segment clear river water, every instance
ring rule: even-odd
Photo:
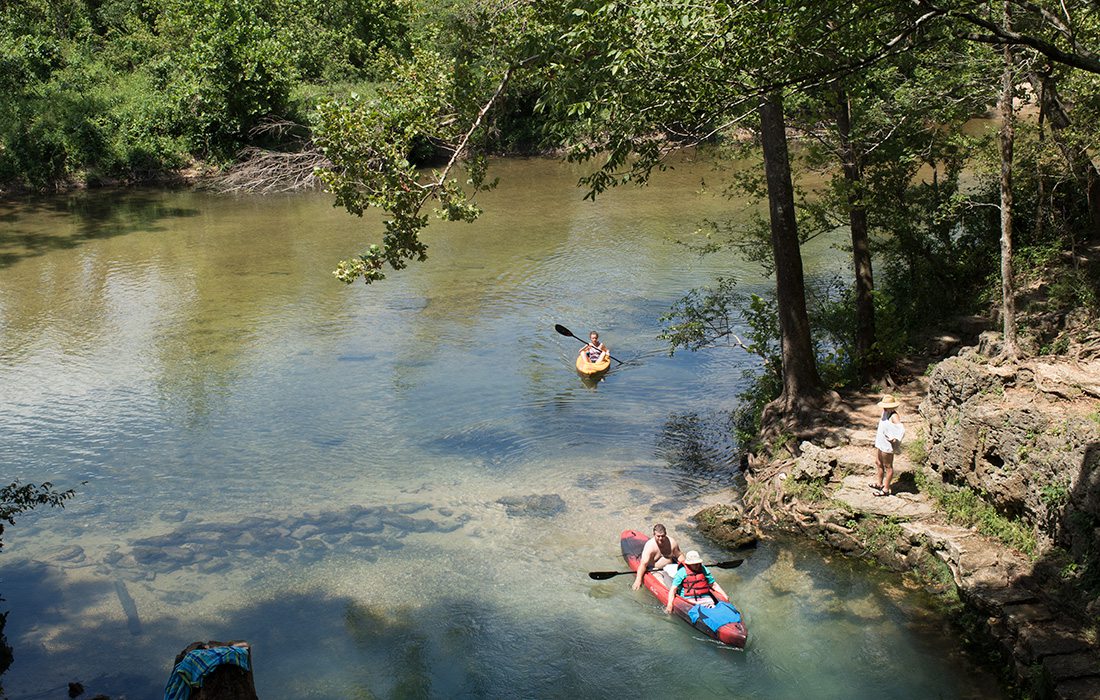
[[[594,582],[587,571],[624,569],[617,536],[625,528],[647,530],[657,521],[711,562],[731,557],[696,534],[689,517],[705,505],[737,498],[739,482],[728,418],[755,362],[736,346],[667,355],[657,319],[688,290],[732,273],[747,292],[770,285],[756,267],[724,254],[701,259],[677,245],[705,219],[747,216],[745,205],[701,190],[711,168],[685,162],[644,188],[614,191],[592,203],[574,186],[579,172],[554,160],[505,160],[494,165],[502,186],[482,199],[487,213],[475,225],[432,225],[426,233],[431,258],[372,286],[340,284],[330,270],[378,236],[378,217],[351,218],[324,194],[234,198],[192,191],[99,192],[0,203],[0,480],[47,481],[78,492],[66,507],[26,514],[4,533],[0,585],[14,663],[0,681],[11,700],[65,697],[66,683],[129,700],[161,697],[175,654],[193,640],[251,641],[257,689],[263,700],[382,698],[581,698],[652,697],[902,699],[1003,697],[992,677],[976,669],[926,597],[866,565],[838,558],[803,542],[767,541],[739,568],[714,572],[745,615],[750,637],[745,652],[720,647],[665,613],[645,590],[633,592],[628,575]],[[580,343],[553,332],[557,322],[582,335],[595,328],[623,364],[595,383],[582,381],[572,366]],[[835,240],[815,240],[804,252],[808,275],[843,274],[848,259]]]

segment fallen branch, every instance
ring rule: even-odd
[[[321,184],[314,172],[319,168],[328,167],[332,164],[320,151],[309,148],[300,151],[288,152],[271,151],[255,147],[248,147],[242,151],[240,160],[221,175],[211,179],[208,184],[209,188],[219,192],[232,194],[245,193],[274,194],[318,188]]]

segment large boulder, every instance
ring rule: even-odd
[[[706,508],[693,515],[693,520],[697,523],[699,530],[705,537],[730,550],[744,549],[753,546],[757,540],[756,530],[744,520],[742,511],[735,506],[723,504],[718,504]]]
[[[800,454],[791,473],[791,477],[797,480],[806,481],[821,479],[829,480],[837,466],[838,462],[836,454],[829,450],[819,447],[808,441],[803,441],[799,446]]]

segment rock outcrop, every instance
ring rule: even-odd
[[[999,366],[973,351],[941,362],[931,374],[928,393],[921,405],[921,413],[928,425],[928,462],[947,483],[967,486],[979,492],[1003,514],[1023,519],[1034,527],[1045,548],[1056,545],[1071,551],[1082,551],[1097,540],[1096,526],[1100,526],[1100,361],[1078,363],[1031,360],[1012,366]]]
[[[849,396],[851,428],[842,432],[839,447],[803,442],[792,459],[750,462],[749,480],[757,499],[742,513],[734,509],[697,515],[703,533],[732,545],[760,519],[773,518],[781,528],[794,530],[848,554],[874,558],[890,569],[915,572],[931,588],[953,587],[964,604],[982,620],[988,636],[1010,662],[1021,687],[1052,698],[1100,698],[1100,652],[1094,638],[1100,618],[1099,582],[1084,579],[1100,575],[1100,402],[1095,385],[1100,379],[1100,362],[1091,356],[1041,357],[1003,366],[977,350],[997,351],[997,334],[986,333],[977,348],[966,348],[896,391],[902,399],[909,447],[895,458],[894,496],[879,497],[868,486],[874,475],[873,427],[879,415],[872,396]],[[954,520],[944,511],[945,495],[966,493],[1029,536],[1026,553]],[[949,571],[946,582],[936,567]]]

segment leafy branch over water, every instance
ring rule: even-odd
[[[44,482],[40,485],[30,484],[21,484],[18,480],[0,488],[0,538],[4,531],[4,522],[12,526],[15,522],[15,517],[35,509],[39,506],[64,507],[64,503],[75,496],[75,490],[71,489],[64,491],[55,490],[51,482]],[[2,538],[0,540],[0,549],[3,545]]]

